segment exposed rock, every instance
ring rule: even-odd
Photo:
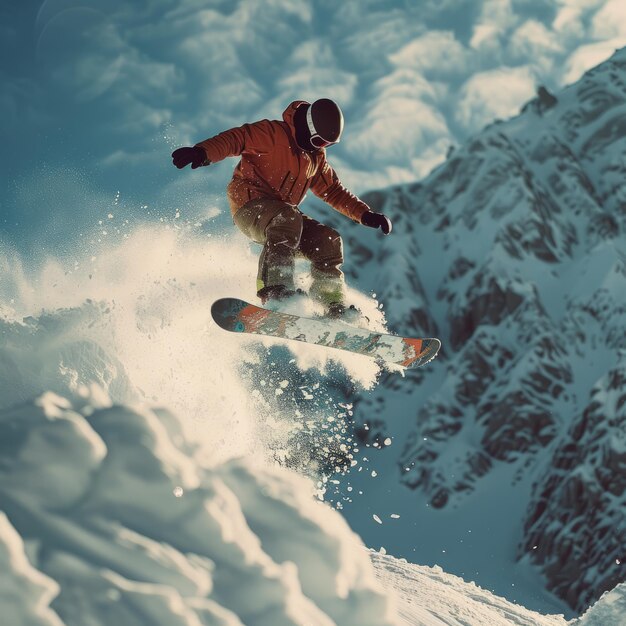
[[[616,393],[624,374],[617,357],[626,350],[626,141],[626,50],[621,51],[555,96],[543,88],[519,117],[492,125],[449,154],[447,159],[421,182],[367,194],[363,198],[400,225],[388,239],[360,232],[357,240],[348,240],[358,256],[350,271],[360,285],[381,295],[390,327],[400,333],[433,333],[443,340],[442,354],[434,364],[409,375],[402,386],[395,377],[380,379],[389,388],[360,401],[355,419],[401,415],[414,423],[397,458],[399,480],[415,492],[416,506],[423,499],[434,507],[445,508],[472,495],[481,480],[512,466],[517,482],[541,475],[530,496],[519,558],[528,553],[547,581],[547,586],[576,609],[584,607],[626,576],[623,569],[626,523],[624,516],[626,477],[624,409],[626,390]],[[395,424],[391,417],[376,430],[393,435]]]
[[[520,556],[527,554],[531,561],[540,565],[548,575],[548,586],[575,608],[583,609],[600,594],[615,587],[624,577],[622,564],[626,558],[626,528],[622,514],[626,507],[626,368],[623,364],[608,373],[593,389],[589,403],[578,419],[573,422],[554,454],[546,478],[537,485],[537,496],[531,504],[525,524],[526,537],[520,548]],[[589,572],[596,572],[595,581],[590,585]]]

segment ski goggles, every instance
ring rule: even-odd
[[[312,115],[312,106],[309,106],[306,115],[306,119],[309,132],[311,133],[310,142],[313,147],[320,149],[336,143],[339,141],[329,141],[323,138],[317,131],[313,122]]]

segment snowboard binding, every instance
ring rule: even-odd
[[[325,316],[330,319],[343,321],[347,323],[355,323],[363,319],[369,321],[356,306],[352,304],[348,306],[341,302],[331,302],[326,309]]]
[[[269,300],[279,301],[283,301],[295,296],[303,296],[307,295],[301,288],[294,289],[290,289],[284,285],[280,285],[266,286],[257,292],[257,296],[261,299],[262,304],[266,304]]]

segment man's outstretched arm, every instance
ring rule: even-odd
[[[191,147],[185,147],[175,150],[172,154],[174,164],[180,169],[191,163],[192,169],[220,161],[228,157],[239,156],[247,149],[264,138],[270,131],[266,120],[251,124],[247,124],[224,131]]]
[[[391,221],[385,215],[373,212],[368,205],[344,187],[334,170],[326,161],[312,183],[311,190],[314,194],[326,202],[336,210],[359,223],[374,228],[380,228],[384,234],[390,234],[392,227]]]

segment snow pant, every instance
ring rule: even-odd
[[[344,278],[340,267],[343,262],[343,245],[340,235],[333,229],[303,214],[296,206],[272,198],[258,198],[250,201],[238,209],[233,216],[235,225],[248,237],[263,246],[259,262],[257,281],[257,293],[267,287],[282,285],[289,289],[294,289],[294,267],[296,255],[311,261],[311,270],[312,282],[309,293],[315,299],[325,304],[333,302],[343,302],[344,292]]]

